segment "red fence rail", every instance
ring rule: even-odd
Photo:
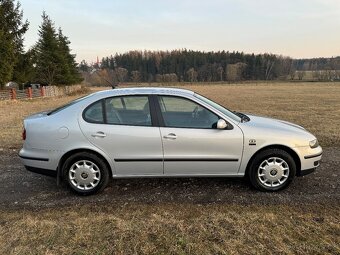
[[[5,90],[0,90],[0,100],[7,100],[28,99],[43,97],[46,97],[61,96],[76,92],[80,90],[81,90],[81,85],[74,85],[72,86],[66,86],[62,87],[52,86],[46,86],[48,87],[43,86],[39,88],[27,88],[23,90],[20,90],[13,88]]]

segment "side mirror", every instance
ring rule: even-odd
[[[223,129],[227,128],[228,125],[225,120],[221,119],[219,119],[217,123],[217,129]]]

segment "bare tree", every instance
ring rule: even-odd
[[[300,80],[302,80],[306,73],[305,71],[298,71],[297,73],[299,81]]]
[[[163,76],[160,74],[156,74],[155,77],[155,82],[158,82],[159,83],[163,81]]]
[[[125,82],[127,79],[128,74],[128,70],[124,68],[119,67],[114,70],[114,71],[116,75],[118,82]]]
[[[271,78],[271,73],[274,66],[275,62],[274,60],[269,60],[269,58],[266,64],[265,79],[268,80]]]
[[[112,69],[99,69],[101,70],[94,71],[92,75],[91,76],[92,84],[93,82],[97,85],[108,85],[114,87],[118,86],[117,85],[117,80],[116,75]]]
[[[224,71],[222,66],[219,66],[217,69],[217,71],[220,77],[220,81],[223,81],[223,75]]]
[[[140,82],[141,80],[141,75],[139,71],[132,71],[131,74],[131,80],[134,82]]]
[[[242,79],[244,70],[247,66],[247,64],[240,62],[239,62],[235,64],[228,64],[226,67],[226,79],[229,81],[237,81]]]
[[[198,75],[194,68],[190,68],[187,72],[188,81],[190,82],[194,82],[197,81],[197,77]]]

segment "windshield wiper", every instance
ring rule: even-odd
[[[232,112],[241,118],[241,122],[246,122],[250,121],[250,118],[245,114],[235,111]]]

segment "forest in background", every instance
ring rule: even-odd
[[[80,63],[79,68],[86,82],[95,85],[105,83],[110,84],[120,82],[211,82],[232,81],[255,80],[303,80],[307,79],[321,81],[340,80],[340,57],[332,58],[298,59],[272,54],[246,54],[242,52],[230,52],[226,51],[208,52],[185,50],[161,51],[131,51],[120,54],[118,53],[109,57],[105,57],[99,62],[90,65],[83,61]]]

